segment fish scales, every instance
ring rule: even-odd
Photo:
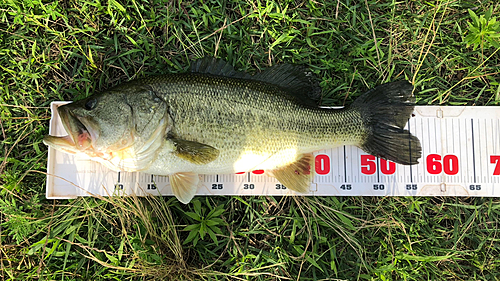
[[[198,173],[227,173],[244,171],[254,168],[272,169],[284,164],[288,164],[296,160],[299,155],[343,144],[358,144],[363,137],[363,124],[360,114],[352,110],[332,110],[304,107],[288,99],[279,87],[265,83],[248,80],[236,79],[206,75],[187,74],[174,76],[164,76],[162,80],[153,82],[145,81],[167,103],[173,119],[175,134],[180,138],[209,144],[222,152],[218,159],[205,167]],[[232,165],[243,153],[258,155],[265,164],[257,163],[251,166],[234,168]],[[275,155],[280,156],[279,151],[287,150],[286,157],[271,157]],[[186,169],[185,165],[176,165],[176,169]],[[192,164],[191,169],[200,169]]]

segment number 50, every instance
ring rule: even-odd
[[[377,168],[376,157],[372,155],[361,155],[361,171],[362,173],[367,175],[371,175],[375,173]],[[388,161],[384,159],[380,159],[380,171],[385,175],[389,175],[394,174],[396,170],[396,166],[394,162]]]

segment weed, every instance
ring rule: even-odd
[[[207,205],[210,209],[209,212],[206,207],[202,207],[200,200],[193,200],[193,204],[194,212],[185,212],[184,214],[188,216],[196,222],[187,226],[182,231],[189,231],[189,235],[183,243],[186,244],[192,242],[195,247],[199,239],[203,240],[206,234],[208,234],[214,243],[218,245],[216,234],[222,235],[222,230],[218,227],[224,224],[223,220],[219,217],[225,210],[223,205],[219,205],[214,208],[210,208],[210,206],[207,199]]]
[[[473,44],[473,50],[476,50],[479,46],[483,49],[487,49],[491,47],[500,48],[500,22],[497,22],[497,18],[492,16],[493,11],[493,7],[490,7],[487,12],[483,15],[477,16],[475,12],[470,9],[468,11],[472,20],[472,23],[468,22],[468,35],[464,39],[468,47]]]

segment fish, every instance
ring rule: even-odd
[[[263,170],[288,188],[299,193],[308,192],[315,173],[313,152],[345,145],[354,145],[368,153],[404,165],[417,165],[422,149],[419,139],[404,128],[414,110],[415,100],[412,84],[404,80],[382,84],[361,95],[350,105],[340,109],[325,108],[320,106],[321,90],[319,83],[305,66],[290,64],[278,64],[254,75],[239,71],[222,59],[203,58],[192,62],[189,72],[159,75],[129,81],[75,102],[60,106],[58,112],[68,136],[45,136],[43,140],[46,145],[58,150],[96,161],[115,171],[139,171],[152,174],[168,176],[173,193],[181,203],[188,204],[195,195],[200,184],[199,174],[225,174]]]

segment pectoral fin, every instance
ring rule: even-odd
[[[169,139],[174,143],[175,147],[174,154],[179,157],[195,164],[201,165],[209,163],[213,161],[217,158],[219,154],[219,150],[211,146],[197,142],[180,139],[174,138]]]
[[[270,171],[270,175],[274,176],[277,180],[288,188],[295,191],[303,193],[309,192],[311,183],[314,176],[314,158],[312,154],[304,154],[300,159],[293,163],[283,167]]]
[[[177,173],[169,176],[171,187],[174,194],[180,202],[185,204],[189,203],[196,193],[198,188],[199,182],[200,182],[198,174],[188,172],[186,173]]]

